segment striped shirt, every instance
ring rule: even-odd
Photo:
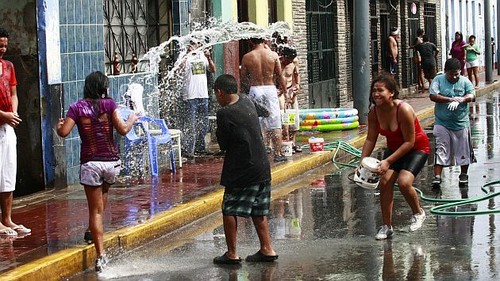
[[[73,119],[77,125],[81,140],[80,163],[82,164],[91,161],[114,161],[119,160],[119,153],[118,148],[114,140],[113,133],[112,115],[117,106],[113,99],[107,98],[95,100],[97,109],[98,107],[98,112],[94,112],[94,101],[86,99],[79,100],[71,105],[67,113],[67,117]]]

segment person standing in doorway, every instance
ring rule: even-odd
[[[469,109],[468,103],[475,101],[475,92],[474,87],[468,79],[460,75],[461,69],[461,63],[457,59],[451,58],[445,62],[444,74],[437,75],[430,88],[430,100],[435,102],[435,124],[433,129],[433,133],[435,137],[435,153],[434,176],[432,183],[434,187],[439,187],[441,183],[442,168],[455,165],[460,165],[461,169],[461,173],[459,176],[459,185],[468,185],[468,166],[475,161],[473,154],[472,145],[470,140]]]
[[[241,264],[241,259],[237,252],[237,233],[238,217],[251,217],[260,241],[260,249],[254,254],[246,257],[247,262],[271,262],[279,258],[271,244],[271,239],[267,217],[269,213],[271,197],[271,175],[270,166],[262,136],[257,112],[253,103],[247,96],[238,94],[238,85],[236,79],[231,75],[224,74],[218,77],[214,84],[215,97],[222,108],[217,111],[217,140],[221,150],[225,151],[225,155],[221,178],[221,185],[225,187],[222,205],[223,223],[227,247],[227,251],[222,256],[218,256],[213,259],[214,264]]]
[[[195,154],[200,155],[209,154],[206,147],[205,138],[208,131],[209,121],[208,122],[209,108],[208,85],[207,72],[215,72],[216,67],[214,62],[211,57],[210,51],[206,49],[202,52],[198,42],[191,41],[188,47],[188,52],[186,56],[185,61],[181,64],[185,72],[185,77],[183,93],[184,109],[184,135],[185,133],[183,148],[185,150],[184,155],[188,158],[193,159]]]
[[[286,95],[286,88],[285,81],[282,75],[282,69],[278,54],[270,49],[262,38],[253,38],[249,41],[254,49],[243,56],[240,69],[241,85],[241,89],[249,89],[248,95],[252,98],[260,99],[264,95],[268,102],[269,117],[261,117],[261,125],[265,136],[269,136],[273,145],[274,153],[274,162],[279,162],[288,161],[281,151],[282,141],[282,133],[281,114],[279,104],[279,96]],[[279,94],[277,90],[276,84],[279,85]]]
[[[461,63],[462,67],[461,71],[461,75],[465,75],[466,74],[465,67],[465,58],[466,52],[464,48],[464,46],[466,43],[463,38],[463,34],[459,31],[458,30],[455,34],[455,39],[451,46],[450,53],[449,53],[452,58],[454,58],[458,59]]]
[[[420,44],[424,42],[423,41],[424,30],[420,28],[420,29],[417,30],[417,37],[413,40],[413,45],[408,48],[413,49],[413,60],[415,64],[417,67],[417,77],[418,79],[417,84],[418,92],[424,92],[425,88],[424,81],[424,74],[421,65],[421,56],[419,52],[417,51],[415,47]]]
[[[469,80],[473,83],[477,90],[479,86],[479,59],[480,51],[479,46],[475,43],[476,37],[473,35],[469,36],[469,43],[464,45],[464,49],[466,50],[466,66]]]
[[[397,74],[398,70],[398,41],[400,34],[400,30],[396,27],[392,27],[390,31],[390,35],[387,40],[387,51],[388,63],[387,70],[390,74],[394,76]]]
[[[399,92],[397,83],[392,76],[384,73],[376,78],[371,84],[370,104],[372,105],[368,114],[368,131],[366,140],[363,146],[360,161],[365,157],[370,156],[374,149],[379,135],[385,136],[387,141],[387,148],[378,168],[378,173],[380,177],[380,202],[383,224],[379,229],[375,237],[379,241],[393,236],[392,218],[394,199],[394,186],[397,181],[401,193],[411,208],[412,214],[410,221],[409,231],[415,231],[421,227],[426,217],[425,213],[421,206],[416,192],[413,185],[416,176],[425,165],[430,151],[429,139],[421,127],[413,109],[409,104],[399,99]]]
[[[439,50],[434,43],[429,42],[428,36],[423,34],[423,42],[415,47],[420,54],[421,58],[421,67],[425,77],[428,81],[430,86],[431,82],[432,84],[432,79],[436,76],[437,70],[437,55],[439,54]]]
[[[88,205],[89,217],[89,225],[97,256],[95,267],[96,272],[102,272],[107,262],[105,255],[103,236],[104,232],[103,220],[108,198],[108,192],[111,185],[115,183],[116,177],[119,173],[121,164],[118,148],[113,137],[113,127],[120,135],[125,135],[132,129],[133,125],[139,118],[138,113],[131,113],[125,123],[122,119],[115,101],[108,97],[108,91],[109,79],[102,73],[98,71],[89,74],[85,79],[84,98],[70,105],[66,118],[61,118],[57,126],[57,134],[62,137],[66,137],[76,125],[81,139],[80,162],[80,182],[84,187]]]
[[[14,65],[9,61],[2,59],[7,50],[9,41],[9,32],[0,26],[0,141],[0,174],[2,178],[0,185],[0,202],[1,212],[0,235],[13,236],[30,234],[32,230],[20,224],[13,223],[12,214],[13,194],[16,185],[17,163],[17,138],[14,130],[22,121],[17,112],[18,108],[17,82]]]

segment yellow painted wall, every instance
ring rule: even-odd
[[[266,0],[249,0],[248,5],[249,21],[254,23],[260,26],[267,27],[269,24],[268,19],[269,15],[268,10],[268,1]]]
[[[277,3],[277,17],[279,21],[283,21],[287,23],[288,23],[289,27],[293,30],[293,21],[292,14],[293,16],[292,0],[278,0]]]

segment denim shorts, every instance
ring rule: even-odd
[[[121,163],[120,159],[115,161],[91,161],[84,163],[80,165],[80,184],[87,186],[93,186],[97,187],[102,185],[105,182],[110,185],[115,183],[116,177],[120,173],[121,167]]]
[[[269,214],[271,191],[271,185],[269,181],[266,182],[242,188],[225,188],[225,190],[222,205],[222,215],[247,217],[256,216],[266,216]]]

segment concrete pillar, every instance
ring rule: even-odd
[[[484,3],[484,15],[485,37],[485,81],[487,84],[492,83],[492,61],[491,34],[491,5],[490,0],[485,0]]]
[[[496,51],[497,59],[497,74],[500,75],[500,5],[500,1],[497,0],[497,5],[496,3],[497,11],[497,40],[498,44],[496,45],[497,49]]]
[[[352,61],[353,65],[353,105],[358,111],[359,120],[360,124],[366,124],[368,111],[370,90],[370,73],[371,69],[370,60],[370,36],[369,32],[370,28],[369,23],[369,1],[363,0],[354,0],[354,34],[355,42],[353,50],[353,57]]]

